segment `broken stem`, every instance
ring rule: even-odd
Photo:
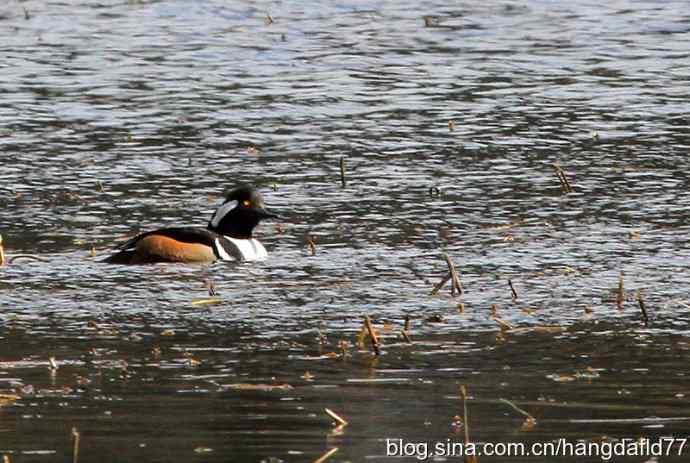
[[[617,306],[619,310],[622,310],[624,305],[624,276],[623,272],[621,272],[619,277],[619,281],[617,295]]]
[[[73,451],[73,457],[72,462],[74,463],[78,463],[79,450],[80,440],[80,435],[76,428],[74,426],[72,429]]]
[[[501,402],[505,403],[524,416],[529,419],[536,421],[534,417],[524,410],[520,408],[515,404],[512,402],[508,400],[503,398],[498,398]]]
[[[561,184],[564,193],[569,193],[573,191],[565,173],[561,167],[557,164],[553,164],[553,168],[555,169],[557,176]]]
[[[348,421],[341,417],[337,414],[331,410],[327,408],[324,408],[325,413],[335,420],[338,425],[344,426],[348,425]]]
[[[334,447],[326,452],[313,462],[314,463],[323,463],[339,450],[339,448],[338,447]]]
[[[517,298],[518,300],[518,296],[516,291],[511,280],[509,278],[508,282],[512,293],[512,298],[516,300]]]
[[[642,321],[643,321],[645,327],[649,327],[649,320],[644,301],[643,299],[643,295],[642,290],[638,290],[637,293],[637,299],[640,309],[642,317]]]
[[[455,295],[457,289],[458,295],[462,295],[463,291],[462,284],[460,280],[459,273],[450,258],[447,254],[443,254],[443,257],[446,262],[448,266],[451,277],[452,286],[451,287],[451,295]]]
[[[370,317],[367,315],[365,318],[365,326],[367,330],[369,336],[371,340],[372,347],[376,355],[380,355],[379,342],[378,338],[373,327]]]
[[[448,273],[447,275],[443,277],[441,281],[435,285],[431,292],[431,295],[435,295],[451,278],[452,277],[451,273]]]
[[[345,162],[345,158],[341,157],[339,162],[340,168],[341,182],[342,188],[346,188],[346,179]]]

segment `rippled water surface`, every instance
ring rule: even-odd
[[[0,227],[9,264],[0,267],[0,453],[15,462],[72,461],[72,428],[79,432],[79,461],[308,462],[387,461],[387,438],[414,443],[463,442],[466,428],[473,443],[614,442],[624,439],[687,438],[690,388],[689,272],[690,12],[683,1],[280,2],[100,0],[11,0],[0,4]],[[99,263],[125,236],[167,225],[205,225],[225,190],[244,181],[257,185],[280,220],[261,224],[258,232],[271,257],[259,264],[169,265],[127,268]],[[466,293],[452,297],[448,288],[429,294],[447,272],[444,252],[458,265]],[[383,342],[380,357],[357,338],[368,314]],[[690,443],[683,454],[627,456],[614,461],[647,462],[688,461]],[[573,457],[483,457],[482,461],[576,461]],[[552,165],[563,168],[574,191],[565,195]],[[336,429],[324,407],[344,416],[350,425]],[[208,303],[208,282],[213,282],[221,300]],[[525,426],[525,416],[500,399],[506,399],[537,420]],[[468,419],[465,423],[460,386],[466,386]],[[398,334],[409,317],[409,344]],[[650,318],[643,325],[638,293]],[[346,185],[341,184],[339,159],[345,163]],[[616,305],[623,272],[622,308]],[[434,461],[463,461],[437,456]]]

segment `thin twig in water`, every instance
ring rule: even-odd
[[[456,290],[458,293],[458,295],[462,295],[463,291],[462,284],[460,280],[459,273],[450,258],[447,254],[443,254],[443,257],[446,262],[448,266],[451,277],[451,284],[452,282],[451,291],[451,295],[455,295]]]
[[[7,261],[11,264],[20,259],[26,259],[38,261],[43,262],[50,262],[46,259],[44,259],[33,255],[23,254],[18,254],[20,255],[15,255],[10,259]]]
[[[3,243],[2,235],[0,235],[0,266],[5,264],[5,259]]]
[[[617,295],[617,306],[619,310],[622,310],[624,305],[624,276],[623,272],[620,272],[618,288]]]
[[[341,180],[341,184],[342,188],[346,188],[346,179],[345,162],[345,158],[341,157],[339,161],[340,169]]]
[[[74,426],[72,429],[73,451],[73,455],[72,462],[74,463],[78,463],[79,450],[80,442],[80,435],[76,428]]]
[[[553,164],[553,167],[561,184],[564,193],[570,193],[573,191],[565,173],[561,167],[557,164]]]
[[[212,280],[205,280],[205,284],[208,290],[208,291],[209,296],[218,296],[219,294],[216,289],[215,284]]]
[[[500,398],[499,400],[509,405],[515,410],[521,414],[526,417],[526,418],[522,425],[521,429],[524,431],[528,431],[532,429],[536,426],[537,422],[535,418],[527,412],[516,405],[512,402],[506,399]]]
[[[348,425],[348,421],[341,417],[337,414],[331,410],[327,408],[324,408],[325,413],[335,420],[338,425],[340,425],[344,426]]]
[[[406,315],[404,321],[404,329],[405,331],[409,331],[411,323],[411,320],[409,315]]]
[[[334,447],[329,450],[322,455],[313,462],[314,463],[323,463],[327,460],[339,450],[339,448],[338,447]]]
[[[440,282],[435,285],[431,292],[431,295],[435,295],[451,278],[451,274],[449,272],[448,274],[444,276]]]
[[[380,355],[379,341],[372,324],[370,317],[367,315],[364,323],[371,341],[372,347],[376,355]]]
[[[508,400],[503,398],[499,398],[500,401],[510,406],[515,410],[524,416],[535,421],[536,423],[536,419],[534,417],[524,410],[520,408],[515,404],[512,402]]]
[[[400,333],[402,337],[406,342],[411,344],[412,342],[406,330],[404,330],[404,329],[400,331]]]
[[[312,234],[307,234],[307,245],[309,246],[310,250],[312,256],[314,256],[316,252],[316,246],[315,241],[311,235]]]
[[[467,403],[467,388],[463,384],[460,391],[463,402],[463,411],[464,433],[464,440],[465,446],[469,446],[470,442],[469,431],[469,421]],[[476,463],[478,459],[474,456],[470,455],[464,455],[464,463]]]
[[[514,326],[497,316],[492,316],[493,320],[500,326],[502,332],[503,331],[509,331],[514,329]]]
[[[514,299],[518,299],[518,296],[516,291],[511,280],[509,278],[508,282],[512,293],[512,298]]]
[[[642,317],[642,321],[643,321],[645,327],[649,327],[649,320],[644,301],[643,299],[643,295],[642,290],[638,290],[637,293],[637,299],[640,309]]]

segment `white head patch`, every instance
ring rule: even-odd
[[[214,214],[211,220],[212,227],[217,227],[222,219],[233,209],[238,205],[238,202],[234,200],[227,202],[220,207]]]

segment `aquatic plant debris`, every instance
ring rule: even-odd
[[[435,295],[448,281],[451,281],[451,296],[459,295],[463,295],[463,287],[460,279],[459,272],[448,255],[444,253],[442,256],[446,263],[449,271],[447,275],[445,275],[437,285],[435,285],[431,292],[431,295]]]
[[[73,427],[71,431],[72,443],[73,443],[72,452],[72,463],[78,463],[79,456],[80,442],[80,433],[78,432],[76,427]]]
[[[380,355],[380,342],[376,332],[372,324],[370,317],[366,314],[364,322],[364,325],[366,328],[367,333],[370,339],[372,348],[377,356]]]
[[[337,424],[342,426],[346,426],[349,424],[348,421],[343,418],[330,409],[328,408],[324,408],[324,412],[329,416],[335,420]]]
[[[339,450],[338,446],[330,449],[323,454],[315,460],[314,461],[313,463],[324,463]]]
[[[638,303],[641,313],[642,320],[645,327],[649,327],[649,319],[643,297],[643,293],[641,289],[637,291],[637,299]]]
[[[565,194],[571,193],[573,191],[567,176],[561,167],[557,164],[553,164],[553,167],[561,184],[562,189]]]
[[[346,177],[346,164],[345,157],[340,157],[339,163],[341,182],[341,187],[344,188],[347,186]]]
[[[294,388],[292,385],[286,383],[280,384],[267,384],[261,383],[257,384],[247,383],[235,383],[221,386],[226,389],[239,390],[245,390],[247,391],[252,390],[265,391],[286,390],[290,390]]]
[[[526,417],[526,418],[522,425],[522,430],[530,430],[534,428],[537,424],[537,420],[530,414],[516,405],[516,404],[508,400],[503,398],[499,398],[499,401],[505,403],[511,407],[516,411]]]

